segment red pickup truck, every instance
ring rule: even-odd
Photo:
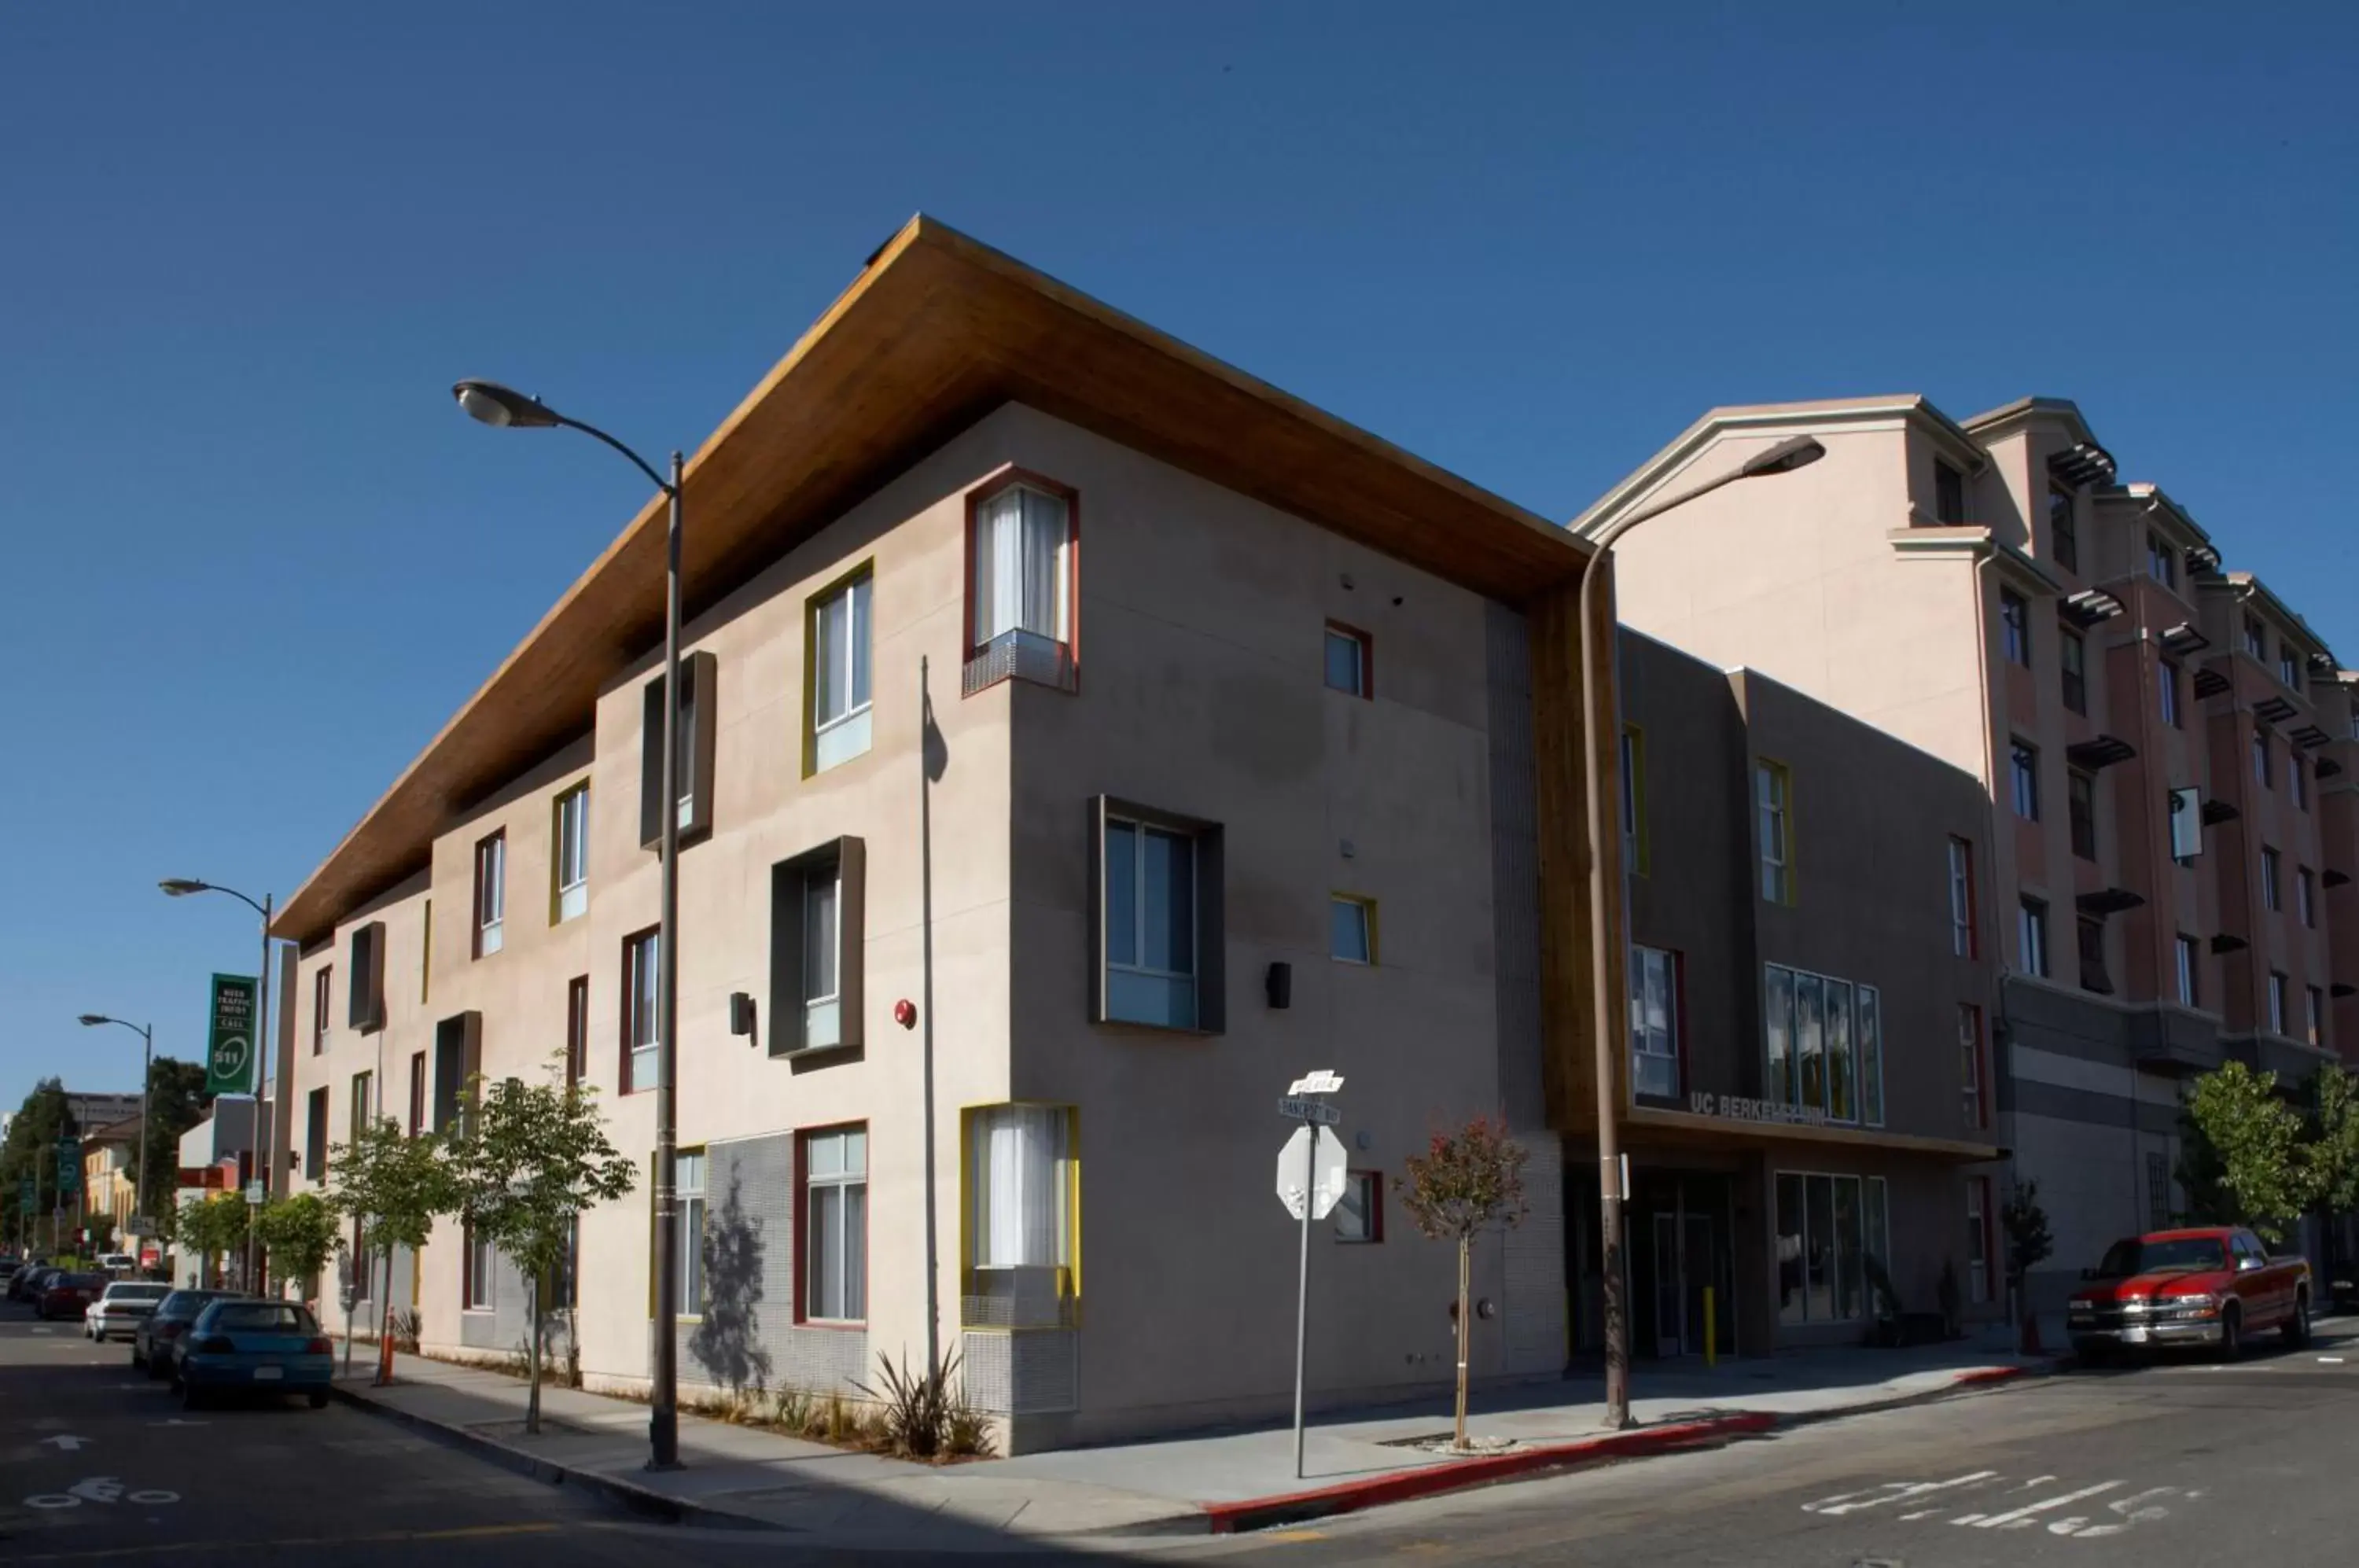
[[[2253,1232],[2238,1227],[2200,1227],[2160,1231],[2115,1242],[2070,1300],[2067,1326],[2074,1349],[2085,1362],[2098,1362],[2116,1351],[2180,1345],[2210,1345],[2222,1359],[2234,1359],[2251,1334],[2276,1328],[2292,1346],[2308,1343],[2313,1287],[2308,1263],[2298,1256],[2273,1258]]]

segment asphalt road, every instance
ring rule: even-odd
[[[1075,1564],[1252,1561],[1277,1568],[1384,1562],[1800,1568],[1965,1568],[1986,1564],[2342,1565],[2359,1556],[2359,1512],[2348,1495],[2359,1460],[2359,1338],[2326,1333],[2306,1352],[2266,1351],[2231,1368],[2187,1359],[2142,1369],[2060,1376],[1933,1404],[1805,1427],[1719,1449],[1528,1482],[1245,1538],[1103,1544],[1071,1552],[1013,1541],[1004,1553],[956,1553],[957,1560]],[[580,1493],[524,1479],[363,1411],[286,1405],[180,1411],[164,1387],[131,1371],[125,1345],[92,1346],[73,1324],[36,1325],[23,1307],[0,1306],[0,1563],[251,1564],[317,1552],[341,1568],[433,1563],[438,1568],[946,1562],[914,1544],[690,1529],[636,1520]]]
[[[1730,1446],[1418,1503],[1265,1536],[1257,1550],[1290,1565],[1363,1563],[1647,1564],[1647,1568],[1951,1568],[2049,1563],[2084,1568],[2344,1565],[2359,1559],[2359,1335],[2322,1331],[2309,1350],[2260,1349],[2233,1367],[2179,1358],[2141,1369],[2064,1374],[1919,1407],[1797,1428]]]

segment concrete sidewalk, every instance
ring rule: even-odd
[[[1318,1415],[1309,1430],[1304,1476],[1296,1477],[1290,1428],[1268,1427],[936,1467],[861,1454],[682,1413],[680,1471],[646,1472],[647,1408],[630,1401],[560,1388],[543,1388],[544,1435],[522,1436],[526,1385],[506,1374],[402,1356],[394,1388],[375,1389],[363,1377],[337,1383],[339,1398],[431,1432],[513,1469],[601,1492],[643,1513],[704,1525],[922,1540],[937,1547],[984,1547],[1008,1539],[1175,1534],[1257,1528],[1588,1463],[1719,1441],[1774,1427],[1931,1398],[2049,1367],[1970,1341],[1909,1351],[1832,1350],[1667,1369],[1642,1366],[1636,1378],[1635,1431],[1603,1432],[1602,1386],[1591,1377],[1478,1393],[1469,1435],[1505,1446],[1469,1459],[1413,1445],[1450,1435],[1448,1399]]]

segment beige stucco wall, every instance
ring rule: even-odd
[[[1826,446],[1826,457],[1795,473],[1732,484],[1633,530],[1615,545],[1617,598],[1623,623],[1720,665],[1745,664],[1981,777],[1986,777],[1986,738],[1983,720],[1983,600],[1971,562],[1956,558],[1898,560],[1887,533],[1931,519],[1932,448],[1920,431],[1897,419],[1814,426],[1804,420],[1759,435],[1732,436],[1704,447],[1683,471],[1663,477],[1648,502],[1723,473],[1786,435],[1807,430]]]
[[[714,830],[681,851],[679,1136],[682,1148],[857,1120],[869,1125],[868,1358],[926,1343],[921,1039],[891,1019],[897,999],[922,1002],[919,665],[926,660],[942,764],[930,795],[939,1290],[944,1346],[960,1343],[960,1110],[1017,1097],[1079,1107],[1084,1288],[1077,1410],[1025,1440],[1110,1434],[1278,1408],[1289,1395],[1295,1231],[1270,1191],[1287,1083],[1314,1066],[1341,1070],[1352,1163],[1393,1176],[1431,1129],[1499,1106],[1483,600],[1027,408],[1007,406],[961,434],[687,626],[687,648],[717,656]],[[589,1079],[603,1095],[614,1143],[645,1164],[654,1143],[652,1094],[618,1094],[624,941],[657,921],[658,866],[637,842],[642,686],[658,662],[652,651],[602,695],[589,737],[479,805],[436,841],[430,880],[392,905],[385,1079],[403,1101],[410,1051],[432,1051],[433,1020],[479,1009],[486,1074],[536,1074],[562,1042],[566,981],[590,976]],[[1223,822],[1227,832],[1228,1029],[1215,1036],[1098,1028],[1088,1020],[1088,800],[1103,792]],[[962,699],[966,492],[1010,462],[1080,490],[1082,689],[1074,694],[1009,681]],[[1441,1382],[1449,1375],[1451,1255],[1415,1235],[1390,1198],[1383,1244],[1343,1247],[1318,1226],[1313,1301],[1325,1324],[1310,1369],[1314,1399]],[[794,1063],[767,1055],[771,866],[843,834],[866,841],[865,1048]],[[806,603],[864,561],[874,566],[874,741],[868,753],[810,779],[801,775]],[[584,1216],[580,1363],[591,1383],[632,1387],[648,1371],[648,1192]],[[589,912],[556,927],[547,919],[552,798],[587,772],[592,796]],[[452,1355],[511,1349],[462,1322],[455,1225],[426,1252],[420,1294],[426,1345]],[[507,914],[502,952],[474,959],[469,925],[474,843],[507,832]],[[1381,964],[1347,970],[1326,958],[1330,890],[1381,899]],[[1324,691],[1321,636],[1331,615],[1375,634],[1377,701]],[[299,1091],[329,1079],[332,1118],[343,1117],[349,1072],[375,1063],[377,1043],[337,1031],[324,1058],[298,1057]],[[436,907],[430,1004],[416,1003],[414,921],[429,890]],[[761,1000],[763,1040],[728,1034],[728,996],[742,989]],[[1293,1008],[1270,1012],[1261,988],[1271,958],[1295,964]],[[764,1214],[765,1245],[790,1247],[796,1216]],[[1478,1374],[1505,1371],[1497,1333],[1477,1336]],[[1503,1294],[1495,1247],[1480,1258],[1478,1293]],[[760,1302],[765,1331],[788,1322],[791,1300]]]

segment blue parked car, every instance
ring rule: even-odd
[[[331,1345],[307,1308],[292,1302],[234,1298],[209,1304],[187,1331],[171,1367],[173,1386],[187,1408],[195,1409],[214,1393],[236,1391],[273,1394],[304,1393],[314,1410],[325,1406],[333,1367]]]

